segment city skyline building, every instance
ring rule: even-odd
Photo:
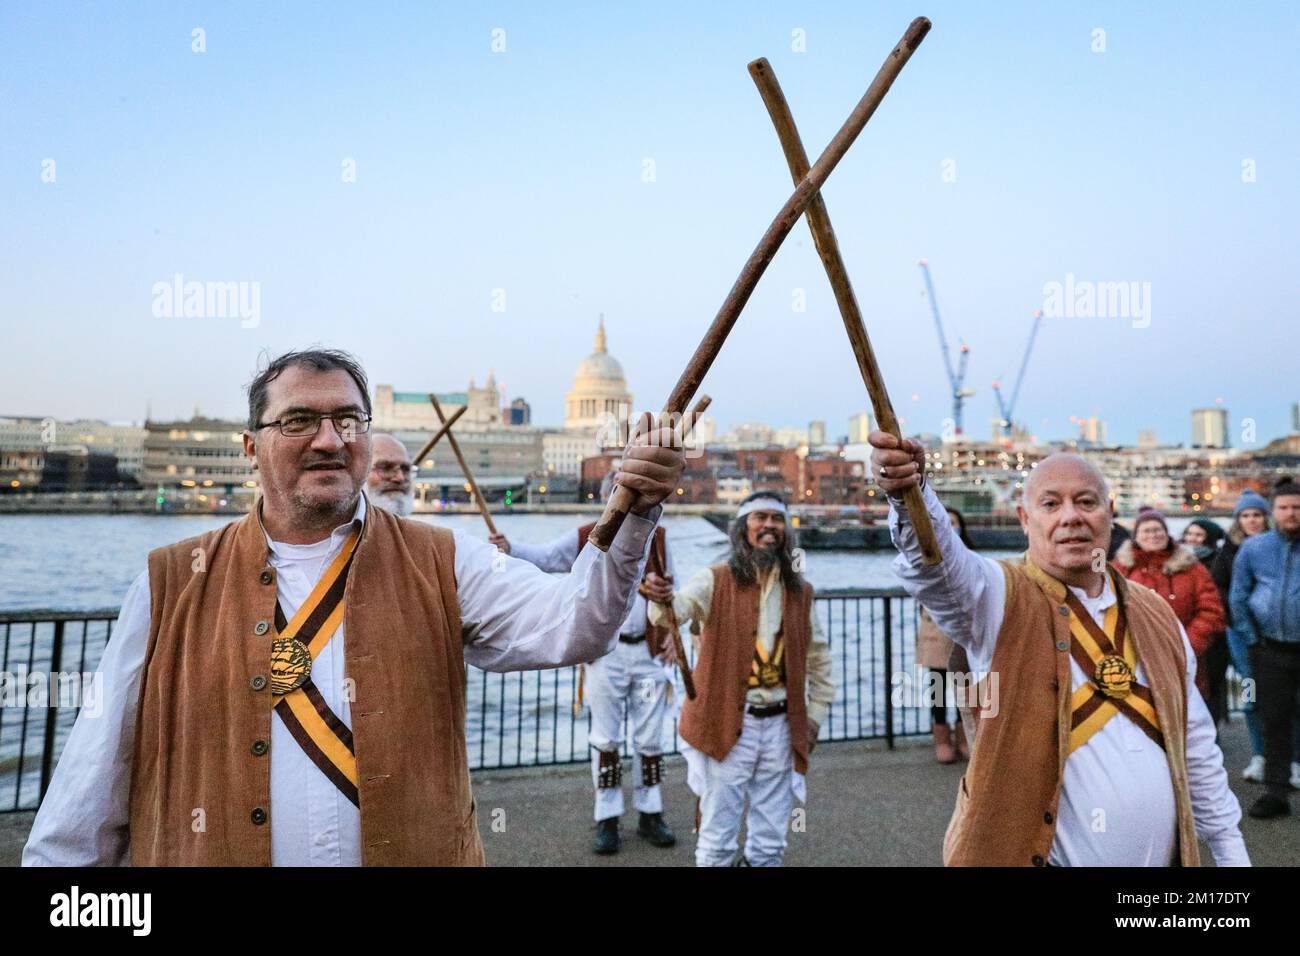
[[[1191,413],[1192,425],[1192,448],[1229,448],[1228,436],[1229,428],[1228,410],[1220,407],[1193,409]]]
[[[607,429],[611,420],[621,422],[631,415],[635,407],[621,364],[608,351],[603,312],[599,319],[592,353],[580,363],[574,375],[573,384],[566,397],[564,428],[568,431],[590,430],[594,432],[603,427]]]
[[[1078,420],[1080,441],[1091,444],[1105,445],[1107,439],[1107,427],[1105,421],[1095,416]]]
[[[848,426],[847,443],[852,444],[867,443],[870,432],[874,429],[874,419],[872,413],[868,411],[863,411],[850,416],[848,420]]]

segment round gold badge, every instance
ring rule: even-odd
[[[285,695],[303,685],[311,675],[312,659],[308,648],[297,639],[276,639],[272,646],[271,673],[271,688],[273,695],[280,696]]]
[[[1127,661],[1122,657],[1115,655],[1108,655],[1097,661],[1095,666],[1094,681],[1098,687],[1106,696],[1117,699],[1123,699],[1129,695],[1133,679],[1133,673]]]

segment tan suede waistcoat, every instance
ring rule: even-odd
[[[699,651],[693,675],[698,697],[684,702],[678,732],[691,746],[717,760],[723,761],[742,734],[746,698],[757,636],[760,589],[757,585],[738,586],[727,564],[713,566],[713,594],[708,616],[701,633]],[[807,773],[808,749],[806,662],[809,643],[812,588],[806,581],[796,593],[784,587],[781,627],[785,648],[787,717],[796,771]]]
[[[264,534],[256,512],[219,529],[150,553],[151,627],[140,692],[130,796],[130,851],[135,865],[270,866],[272,828],[278,815],[304,811],[270,804],[270,753],[255,754],[254,742],[271,740],[272,702],[269,682],[277,587]],[[364,865],[482,865],[483,859],[469,777],[464,734],[466,683],[451,531],[399,518],[371,506],[347,581],[344,616],[346,675],[353,682],[352,729],[359,781],[362,854]]]
[[[957,803],[944,840],[944,862],[948,865],[1003,866],[1046,865],[1053,842],[1069,740],[1072,689],[1069,616],[1064,602],[1065,586],[1024,559],[1002,562],[1007,589],[1004,621],[999,632],[991,666],[998,676],[997,715],[977,718],[978,732],[970,763],[959,787]],[[1176,618],[1163,598],[1108,569],[1119,599],[1124,603],[1130,630],[1160,721],[1177,809],[1178,858],[1183,866],[1200,865],[1186,769],[1187,702],[1185,653]],[[1129,719],[1120,713],[1113,720]]]

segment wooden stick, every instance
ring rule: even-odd
[[[677,657],[677,664],[682,678],[684,690],[689,700],[695,700],[697,695],[693,679],[693,674],[679,630],[679,623],[671,601],[664,606],[668,619],[668,625]]]
[[[447,421],[443,423],[439,429],[422,448],[415,459],[415,465],[418,469],[419,465],[443,436],[447,434],[455,423],[467,410],[467,405],[458,408]]]
[[[680,433],[680,443],[685,446],[686,440],[700,419],[711,404],[711,397],[706,394],[699,397],[691,411],[683,420]]]
[[[459,464],[479,510],[487,525],[490,533],[494,536],[498,533],[490,515],[487,505],[460,449],[454,433],[447,430],[446,437]],[[450,423],[441,408],[436,396],[430,392],[428,396],[444,426]]]
[[[668,619],[668,626],[677,657],[677,665],[682,677],[683,686],[688,699],[692,700],[696,699],[696,691],[693,679],[693,674],[679,630],[680,626],[671,600],[661,606],[665,608]],[[711,403],[710,396],[704,395],[699,398],[691,411],[682,422],[680,437],[680,442],[684,447],[687,439],[694,427]],[[660,566],[667,570],[667,557],[665,553],[660,555]]]
[[[872,116],[904,66],[930,29],[930,20],[919,16],[909,26],[899,43],[889,54],[869,88],[825,150],[803,179],[772,222],[745,264],[739,276],[664,405],[663,413],[673,418],[682,413],[704,378],[762,275],[784,240]],[[636,497],[631,490],[617,486],[589,539],[601,550],[608,549]]]
[[[879,427],[901,441],[902,435],[882,374],[870,342],[860,310],[831,224],[823,197],[819,194],[807,207],[806,215],[812,236],[830,282]],[[809,172],[808,158],[787,102],[769,63],[764,57],[749,64],[749,70],[777,131],[793,179],[796,184]],[[932,524],[919,488],[913,486],[904,493],[904,502],[926,565],[939,564],[941,558]]]

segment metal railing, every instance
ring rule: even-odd
[[[0,792],[0,812],[35,808],[47,790],[58,755],[81,707],[81,676],[95,671],[118,615],[117,608],[77,612],[55,611],[0,612]]]
[[[0,812],[36,809],[47,790],[56,761],[81,706],[68,692],[83,685],[72,677],[95,670],[113,630],[117,609],[77,612],[37,611],[0,613]],[[929,708],[895,693],[906,675],[918,675],[915,662],[918,609],[915,601],[898,589],[851,589],[821,592],[816,597],[815,614],[831,645],[834,700],[818,739],[822,741],[884,739],[891,748],[897,738],[930,733]],[[466,736],[469,765],[474,770],[587,762],[590,712],[574,707],[579,682],[578,667],[501,674],[467,668]],[[673,687],[674,704],[683,692],[678,676]],[[624,728],[624,754],[630,754],[631,735]],[[673,720],[672,753],[681,743]]]

